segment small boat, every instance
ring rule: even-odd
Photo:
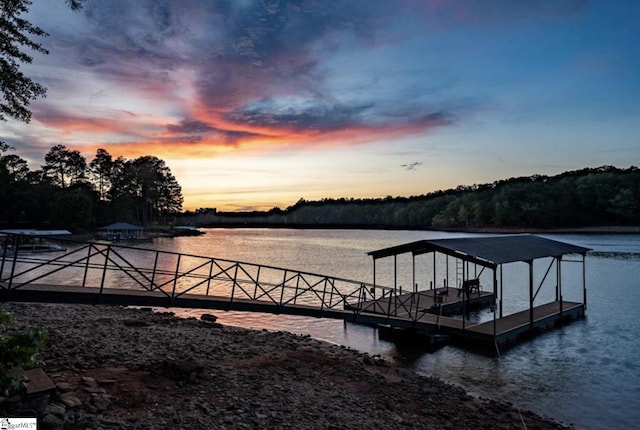
[[[0,238],[5,239],[0,241],[0,254],[12,254],[16,252],[21,253],[33,253],[54,252],[65,251],[67,248],[44,238],[46,237],[67,235],[72,234],[66,230],[44,230],[22,229],[9,229],[5,230],[0,230]],[[9,237],[14,237],[16,240],[9,240]]]

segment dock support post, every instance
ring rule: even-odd
[[[559,304],[560,320],[562,323],[563,317],[563,306],[562,283],[562,277],[561,270],[562,256],[558,256],[560,257],[557,257],[557,282],[558,296]]]
[[[499,310],[499,317],[502,318],[503,316],[503,266],[504,265],[500,264],[500,289]]]
[[[434,250],[433,255],[433,269],[432,267],[433,273],[433,288],[434,288],[438,289],[437,288],[436,282],[437,284],[436,275],[436,253]]]
[[[446,267],[446,282],[447,288],[448,290],[449,280],[449,255],[446,255],[445,265]]]
[[[376,280],[376,260],[377,259],[373,258],[373,290],[374,300],[375,298]]]
[[[587,298],[586,277],[586,261],[585,263],[586,254],[582,254],[582,262],[583,282],[583,299],[584,309],[586,313],[587,307]]]
[[[560,263],[559,259],[555,258],[554,259],[557,265],[556,268],[556,277],[555,296],[555,301],[559,301],[560,293],[559,289],[560,275],[559,263]]]
[[[463,290],[463,311],[462,326],[463,330],[466,330],[467,308],[466,310],[467,299],[467,295],[466,291]],[[466,272],[465,268],[468,267],[463,260],[462,269],[462,285],[463,289],[464,283],[466,279]]]
[[[434,291],[433,294],[433,300],[435,304],[437,300],[437,292]],[[432,281],[428,282],[430,283],[430,290],[433,291],[433,283]]]
[[[530,306],[529,307],[530,329],[531,334],[533,334],[534,326],[533,299],[534,301],[533,292],[533,260],[529,260],[527,263],[529,264],[529,302]]]
[[[493,327],[494,337],[494,341],[495,342],[497,347],[496,338],[497,325],[496,322],[496,306],[495,302],[497,295],[497,277],[496,268],[494,267],[492,272],[493,274],[493,286],[494,302],[491,308],[492,308],[493,316]]]
[[[397,289],[397,255],[394,255],[394,294]]]
[[[414,293],[417,292],[416,276],[415,263],[415,254],[412,254],[412,283],[414,287]]]

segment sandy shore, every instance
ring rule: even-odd
[[[171,315],[118,307],[1,303],[0,308],[11,312],[16,318],[13,330],[29,324],[46,328],[50,337],[43,358],[43,368],[59,388],[40,415],[41,428],[144,429],[460,429],[559,429],[565,426],[527,411],[522,411],[501,400],[478,399],[436,378],[425,377],[394,366],[383,359],[290,333],[243,329],[195,319],[180,319]]]

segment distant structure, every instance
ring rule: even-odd
[[[145,239],[143,227],[129,223],[119,222],[99,228],[98,236],[100,239],[116,241],[121,240],[140,240]]]

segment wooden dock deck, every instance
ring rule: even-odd
[[[457,288],[449,288],[447,296],[444,288],[416,292],[408,293],[394,297],[363,301],[355,306],[359,311],[384,314],[389,313],[399,318],[413,319],[427,325],[428,329],[423,329],[423,333],[442,334],[448,335],[459,343],[494,348],[497,344],[500,348],[517,343],[524,336],[530,336],[556,326],[567,320],[572,320],[584,317],[585,311],[583,303],[556,301],[533,307],[533,322],[529,321],[531,314],[529,309],[489,321],[478,323],[462,320],[463,309],[474,309],[490,306],[494,301],[494,293],[483,291],[473,292],[466,302]],[[442,313],[440,310],[439,297],[442,301]],[[457,318],[451,316],[458,314]]]
[[[533,322],[530,321],[530,311],[526,310],[509,315],[502,318],[497,318],[495,322],[495,341],[499,346],[503,346],[516,343],[521,336],[526,335],[534,335],[538,332],[542,332],[564,322],[584,317],[585,313],[584,304],[575,302],[561,301],[555,301],[533,307]],[[492,320],[467,328],[467,330],[471,336],[481,340],[487,341],[494,336],[494,321]]]

